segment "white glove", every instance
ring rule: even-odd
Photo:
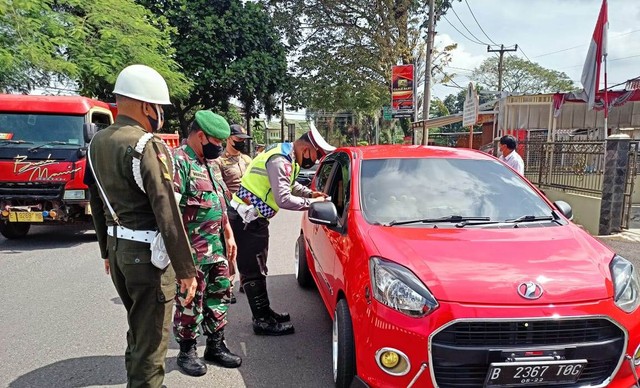
[[[253,205],[239,204],[236,210],[240,216],[243,220],[244,223],[247,224],[258,218],[258,211]]]
[[[150,245],[151,255],[151,263],[155,266],[160,269],[164,269],[170,264],[170,260],[164,241],[160,232],[157,232],[155,236]]]

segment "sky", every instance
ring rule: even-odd
[[[589,44],[592,38],[602,0],[464,0],[454,2],[453,8],[437,23],[435,44],[437,48],[452,43],[458,43],[458,47],[453,53],[453,60],[445,70],[456,74],[455,83],[450,82],[450,86],[436,85],[432,88],[432,96],[442,98],[459,91],[454,83],[466,88],[472,70],[488,57],[497,53],[487,53],[487,43],[512,47],[515,43],[522,49],[505,55],[514,54],[537,63],[546,68],[564,72],[581,88],[580,79]],[[609,29],[608,34],[608,86],[617,84],[640,75],[640,0],[608,0]],[[601,88],[605,83],[601,79]]]

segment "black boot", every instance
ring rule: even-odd
[[[198,358],[196,347],[196,340],[184,340],[179,343],[180,347],[180,351],[177,358],[177,364],[185,374],[192,376],[201,376],[207,373],[207,365]]]
[[[232,353],[227,347],[224,341],[224,329],[217,331],[211,335],[208,336],[204,357],[205,361],[210,361],[227,368],[236,368],[241,365],[242,361],[241,357]]]
[[[288,322],[290,321],[290,317],[289,313],[286,312],[278,313],[270,309],[270,316],[280,323]]]
[[[242,284],[248,299],[253,316],[253,329],[255,334],[260,335],[269,335],[274,336],[285,335],[294,333],[294,328],[292,324],[278,322],[275,317],[271,315],[272,311],[270,308],[270,304],[266,287],[266,282],[263,278],[259,280],[251,281]]]

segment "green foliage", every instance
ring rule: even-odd
[[[28,92],[34,88],[52,86],[59,82],[70,81],[75,84],[81,94],[106,99],[110,98],[115,79],[122,68],[135,63],[147,64],[157,70],[167,79],[173,97],[183,97],[187,95],[191,85],[189,80],[182,74],[173,58],[174,52],[170,45],[169,35],[170,31],[164,18],[155,17],[142,7],[129,0],[112,0],[107,4],[93,0],[13,0],[0,3],[0,87],[8,91]]]
[[[506,56],[503,60],[503,91],[530,94],[563,92],[570,91],[575,88],[573,82],[566,73],[544,68],[538,64],[515,56]],[[498,57],[492,57],[483,61],[473,72],[471,78],[487,88],[491,90],[498,90]]]

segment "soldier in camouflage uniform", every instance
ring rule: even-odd
[[[252,160],[249,156],[245,154],[247,147],[246,140],[251,138],[242,126],[237,124],[230,125],[231,132],[230,136],[227,140],[225,150],[222,156],[216,159],[214,159],[221,177],[228,189],[230,193],[234,193],[239,189],[242,176],[243,176]],[[231,290],[229,302],[234,304],[236,300],[233,290],[233,285],[236,273],[235,266],[230,266],[230,273]],[[241,286],[240,291],[244,292]]]
[[[204,359],[232,369],[241,365],[241,358],[229,351],[224,342],[224,328],[227,323],[226,318],[228,304],[223,303],[223,298],[229,294],[230,285],[229,276],[229,267],[235,261],[236,247],[232,231],[226,213],[228,203],[225,194],[226,186],[216,179],[213,160],[219,157],[222,151],[221,142],[229,136],[230,131],[229,126],[224,118],[208,110],[197,111],[186,142],[174,152],[175,174],[174,181],[176,194],[180,197],[179,204],[187,234],[191,243],[193,259],[196,265],[198,286],[193,302],[184,306],[181,302],[180,295],[176,296],[176,310],[174,318],[174,334],[181,347],[177,362],[184,372],[193,376],[200,376],[206,374],[207,366],[197,357],[196,346],[196,339],[199,335],[199,325],[208,338],[204,355]]]

